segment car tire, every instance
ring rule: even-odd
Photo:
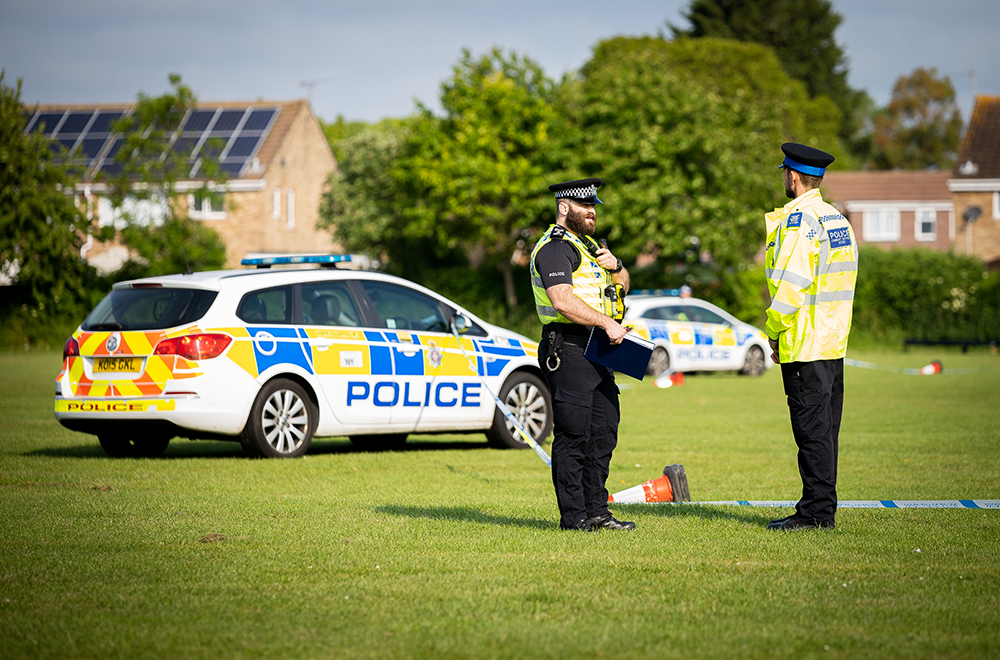
[[[153,458],[161,456],[166,449],[171,439],[170,437],[155,436],[138,440],[134,438],[129,434],[111,432],[101,434],[97,437],[102,448],[111,458]]]
[[[647,375],[658,376],[667,371],[670,367],[670,356],[667,350],[661,346],[658,346],[653,349],[647,368]]]
[[[755,377],[763,374],[766,369],[765,357],[763,349],[759,346],[753,345],[747,351],[744,364],[740,372],[741,374]]]
[[[360,450],[374,452],[394,450],[402,449],[408,437],[408,433],[395,433],[393,434],[371,434],[353,435],[349,436],[349,440],[354,446]]]
[[[543,444],[551,432],[553,424],[553,415],[551,395],[547,387],[540,378],[526,371],[517,371],[512,374],[504,384],[499,394],[500,400],[504,402],[521,425],[539,444]],[[494,419],[491,427],[486,434],[490,445],[501,449],[524,449],[529,447],[498,407],[494,413]]]
[[[278,378],[268,382],[259,392],[252,407],[251,412],[243,432],[240,436],[240,442],[247,454],[254,457],[275,458],[293,458],[302,456],[308,451],[318,420],[318,409],[302,386],[291,380]]]

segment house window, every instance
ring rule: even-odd
[[[863,234],[865,242],[891,242],[898,241],[900,237],[900,231],[899,210],[894,208],[885,208],[881,209],[869,209],[864,212],[864,221]]]
[[[286,193],[287,199],[287,227],[289,230],[294,229],[295,223],[294,189],[288,188]]]
[[[158,195],[153,195],[148,199],[139,199],[132,197],[126,197],[119,208],[115,208],[110,199],[103,197],[98,198],[99,227],[113,226],[120,231],[129,225],[145,227],[151,226],[160,227],[167,217],[169,210],[165,200]]]
[[[936,240],[936,219],[937,213],[935,209],[931,208],[917,208],[915,211],[914,234],[917,241],[932,241]]]
[[[189,195],[190,215],[191,219],[205,219],[212,220],[223,219],[226,217],[225,202],[225,192],[202,189],[195,191]]]
[[[279,188],[274,188],[272,192],[272,219],[276,220],[280,219],[281,209],[280,205],[281,203],[281,194]]]

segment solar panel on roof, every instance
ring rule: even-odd
[[[271,120],[276,113],[276,110],[270,109],[264,110],[253,110],[247,120],[244,124],[242,129],[243,131],[258,130],[263,130],[267,128]]]
[[[181,130],[186,131],[199,132],[205,130],[208,126],[215,114],[215,110],[198,110],[191,113]]]
[[[111,124],[114,120],[119,118],[124,115],[124,111],[102,111],[94,121],[89,130],[88,133],[102,133],[111,131]]]
[[[40,113],[39,117],[34,126],[34,130],[40,130],[45,135],[49,135],[54,131],[65,112],[60,111],[56,113]]]
[[[92,112],[74,112],[69,114],[59,129],[59,135],[70,134],[74,134],[83,132],[92,117],[94,113]]]
[[[92,159],[98,156],[105,143],[109,140],[105,137],[101,137],[99,138],[86,138],[82,140],[80,150],[83,156],[88,159]]]
[[[198,141],[198,137],[181,137],[174,142],[173,149],[174,153],[192,155],[194,149]]]
[[[245,113],[245,108],[238,110],[227,110],[222,112],[216,121],[212,129],[213,134],[219,132],[232,131],[236,129]]]
[[[236,161],[225,161],[220,164],[221,169],[226,172],[230,176],[238,176],[247,162],[246,159],[241,159]]]
[[[232,140],[227,156],[231,158],[240,157],[247,157],[252,155],[258,143],[263,138],[260,136],[241,136]]]

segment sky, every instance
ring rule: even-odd
[[[620,35],[656,35],[670,24],[687,27],[682,15],[690,0],[509,0],[289,0],[281,3],[258,0],[83,0],[0,0],[0,66],[6,71],[6,85],[23,78],[23,103],[132,103],[140,91],[155,96],[168,91],[168,74],[176,71],[202,101],[237,101],[309,99],[319,118],[373,121],[412,114],[418,101],[437,111],[440,88],[465,47],[478,56],[497,46],[533,58],[554,80],[584,65],[598,41]],[[833,0],[833,9],[844,18],[835,36],[848,55],[851,87],[866,90],[880,106],[888,103],[896,79],[918,67],[933,67],[952,78],[964,119],[969,120],[974,85],[979,94],[1000,95],[1000,0]]]

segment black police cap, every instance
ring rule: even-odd
[[[836,159],[831,154],[809,146],[795,143],[784,143],[780,148],[785,155],[785,159],[779,168],[787,167],[801,173],[813,176],[823,176],[826,168]]]
[[[603,180],[599,178],[587,178],[550,185],[549,190],[555,194],[556,199],[565,198],[569,198],[583,204],[604,204],[597,196],[597,188],[603,184]]]

